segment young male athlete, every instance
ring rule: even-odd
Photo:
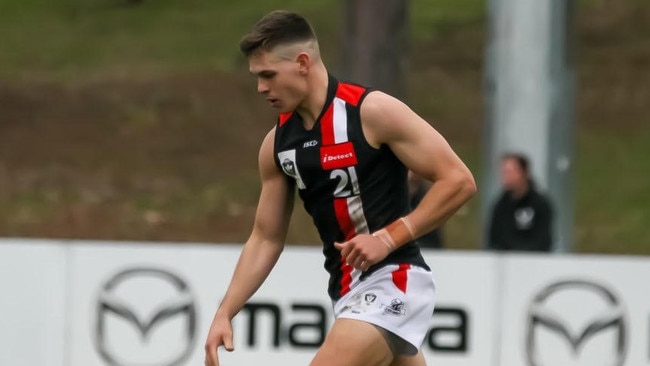
[[[217,347],[233,350],[231,321],[266,278],[283,250],[296,188],[315,224],[324,245],[325,267],[330,275],[328,292],[333,302],[335,321],[324,342],[312,361],[311,366],[381,366],[386,365],[413,366],[426,365],[420,347],[426,334],[433,311],[435,290],[432,276],[414,239],[438,227],[475,193],[476,187],[471,173],[440,134],[402,102],[386,94],[356,85],[339,82],[329,74],[320,57],[318,42],[312,29],[305,19],[295,13],[276,11],[264,16],[240,43],[241,50],[248,58],[250,71],[257,77],[258,92],[280,113],[278,123],[263,140],[259,154],[259,165],[262,187],[252,233],[244,246],[226,294],[214,317],[205,345],[205,365],[218,366]],[[434,183],[419,205],[411,212],[408,206],[407,167]]]

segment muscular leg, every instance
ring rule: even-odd
[[[396,356],[390,366],[427,366],[422,352],[421,350],[414,356],[406,356],[404,355]]]
[[[390,366],[393,359],[393,356],[390,348],[383,334],[376,326],[362,321],[344,318],[340,318],[335,321],[324,342],[309,366]],[[404,364],[409,366],[412,364]]]

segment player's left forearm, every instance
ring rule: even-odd
[[[390,252],[440,226],[476,193],[476,186],[472,174],[468,172],[451,175],[447,178],[437,180],[432,186],[416,208],[409,215],[400,218],[372,234],[383,242]]]
[[[410,222],[416,238],[439,227],[445,222],[476,193],[477,188],[473,177],[470,172],[459,171],[446,177],[436,180],[418,205],[406,218]]]

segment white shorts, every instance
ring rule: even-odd
[[[435,286],[432,273],[424,268],[406,264],[395,265],[391,264],[381,268],[361,281],[346,294],[333,304],[335,319],[344,318],[360,320],[377,326],[386,330],[414,347],[405,353],[417,352],[423,342],[429,328],[435,305]]]

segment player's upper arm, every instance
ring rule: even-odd
[[[381,92],[371,92],[362,103],[361,112],[364,134],[371,145],[378,146],[382,144],[387,144],[400,160],[410,169],[421,176],[431,181],[435,181],[443,179],[452,179],[458,183],[467,183],[470,189],[475,189],[475,184],[471,173],[440,133],[402,102],[393,97]]]
[[[283,246],[285,240],[293,207],[294,195],[293,186],[276,165],[274,159],[274,148],[275,127],[266,136],[261,146],[258,159],[260,175],[262,183],[262,187],[259,200],[251,239],[260,242],[272,242]]]

